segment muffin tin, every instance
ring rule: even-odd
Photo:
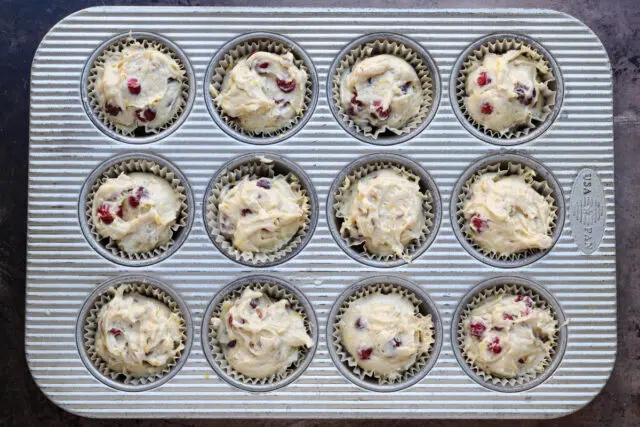
[[[62,20],[48,33],[37,50],[32,67],[31,90],[25,355],[34,378],[45,394],[68,411],[91,417],[378,418],[556,418],[581,408],[597,394],[609,377],[616,354],[616,307],[612,98],[611,68],[604,48],[588,27],[568,15],[548,10],[411,10],[101,7],[82,10]],[[262,272],[289,283],[308,300],[317,318],[318,340],[309,365],[296,380],[272,391],[246,391],[221,379],[208,362],[202,347],[202,324],[206,308],[227,284]],[[359,386],[343,376],[330,357],[326,334],[328,317],[340,295],[354,283],[387,275],[413,283],[429,297],[440,316],[442,344],[430,371],[414,384],[388,394]],[[207,185],[224,164],[243,155],[261,152],[281,156],[299,166],[308,176],[317,196],[318,222],[306,247],[286,262],[258,269],[238,263],[221,253],[209,239],[202,214]],[[557,243],[547,253],[529,264],[508,269],[476,260],[457,240],[449,213],[456,183],[475,161],[490,155],[523,155],[543,165],[556,179],[565,200]],[[408,264],[383,268],[348,257],[331,235],[327,219],[330,184],[350,164],[365,155],[378,153],[404,156],[427,170],[440,197],[441,212],[430,247]],[[99,285],[124,275],[140,275],[162,282],[183,301],[191,317],[192,343],[167,381],[137,393],[100,379],[82,357],[77,342],[80,313]],[[527,390],[508,393],[480,384],[456,358],[453,318],[463,299],[475,285],[502,276],[535,283],[552,295],[568,322],[563,331],[566,347],[547,378]],[[105,258],[81,231],[81,190],[96,167],[132,150],[168,160],[184,175],[193,198],[194,219],[184,231],[185,241],[164,258],[140,267]],[[437,66],[440,89],[435,116],[422,131],[392,146],[380,146],[356,140],[335,120],[328,102],[328,73],[340,51],[358,38],[380,32],[403,35],[425,50]],[[525,143],[501,148],[484,141],[461,124],[448,96],[451,74],[466,48],[494,32],[524,35],[543,45],[558,65],[564,96],[552,125]],[[260,30],[293,40],[308,56],[317,74],[317,107],[289,139],[259,146],[242,141],[219,128],[209,112],[207,68],[222,46],[244,34]],[[108,40],[130,32],[155,34],[173,45],[187,64],[193,104],[168,131],[148,138],[122,138],[100,129],[86,104],[83,73],[97,49]]]

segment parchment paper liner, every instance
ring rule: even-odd
[[[353,49],[341,58],[333,76],[331,92],[334,103],[339,113],[341,120],[351,128],[369,138],[376,139],[388,131],[398,135],[408,134],[417,129],[427,118],[433,106],[433,77],[427,64],[418,53],[400,41],[381,35],[381,39],[366,43]],[[381,54],[387,54],[396,56],[407,61],[415,70],[421,83],[422,99],[418,115],[408,121],[402,129],[395,129],[384,126],[380,128],[374,128],[370,126],[361,127],[355,123],[343,108],[340,97],[340,88],[342,79],[345,73],[351,71],[352,67],[363,60]]]
[[[518,261],[523,260],[532,255],[548,251],[552,248],[546,249],[531,249],[509,254],[502,254],[488,250],[475,243],[474,239],[468,232],[465,222],[463,210],[465,201],[471,194],[471,186],[480,179],[483,174],[490,173],[496,173],[502,176],[518,175],[523,176],[525,180],[535,191],[544,196],[545,200],[551,207],[551,217],[547,233],[548,236],[552,237],[557,226],[557,212],[558,208],[555,198],[560,195],[553,195],[553,190],[546,180],[536,180],[535,178],[540,175],[532,168],[523,164],[509,161],[495,163],[477,170],[465,183],[462,187],[460,193],[456,195],[457,199],[456,204],[456,221],[465,239],[472,248],[484,256],[490,259],[506,261]]]
[[[148,134],[155,134],[163,131],[169,128],[173,125],[183,112],[188,103],[190,87],[189,86],[189,77],[185,66],[181,59],[167,46],[155,39],[147,39],[143,37],[126,37],[115,41],[113,44],[104,49],[91,66],[86,83],[88,100],[93,113],[104,125],[104,126],[122,136],[129,137],[148,136]],[[182,86],[182,95],[179,101],[179,105],[174,116],[163,125],[157,128],[150,128],[144,125],[144,135],[137,135],[136,129],[139,127],[127,127],[110,120],[109,115],[105,113],[99,102],[96,86],[100,76],[104,69],[104,64],[110,55],[121,52],[124,48],[139,43],[145,48],[150,48],[170,56],[179,65],[180,69],[183,73],[181,82]]]
[[[284,380],[293,374],[299,369],[307,354],[312,349],[301,345],[298,349],[298,359],[284,370],[269,377],[261,378],[257,378],[249,377],[233,369],[226,359],[224,351],[218,342],[217,331],[211,324],[211,319],[220,317],[223,304],[227,301],[232,301],[239,298],[244,290],[248,288],[259,291],[268,296],[274,302],[284,299],[288,300],[292,309],[299,313],[303,317],[304,325],[308,334],[312,337],[312,324],[307,313],[295,294],[280,286],[273,282],[267,282],[257,281],[231,290],[227,296],[221,300],[217,307],[215,307],[210,318],[202,319],[209,325],[208,342],[214,360],[221,370],[230,378],[241,383],[252,385],[266,385],[276,383]]]
[[[100,373],[104,376],[127,385],[144,385],[157,381],[169,373],[176,366],[177,362],[183,355],[183,351],[186,346],[186,320],[176,301],[169,295],[161,289],[149,283],[139,283],[133,279],[111,287],[97,299],[93,306],[88,312],[83,329],[84,347],[89,359]],[[104,360],[99,356],[95,347],[95,337],[100,309],[113,298],[120,287],[125,287],[124,294],[137,293],[157,300],[164,304],[173,312],[179,315],[181,321],[182,347],[170,361],[163,370],[144,376],[135,376],[115,371],[109,368]]]
[[[352,185],[356,185],[359,180],[367,175],[376,171],[390,169],[400,172],[411,180],[420,183],[420,178],[407,169],[404,165],[390,161],[375,161],[361,166],[353,170],[344,180],[339,187],[334,197],[333,211],[336,221],[336,229],[349,247],[361,246],[360,255],[368,259],[385,262],[393,261],[403,257],[407,262],[411,262],[413,254],[417,252],[427,241],[430,233],[434,228],[434,222],[435,214],[433,210],[433,196],[429,190],[424,193],[420,193],[423,198],[423,211],[425,218],[425,224],[420,237],[412,242],[406,247],[402,257],[395,254],[387,255],[380,255],[369,253],[366,249],[364,240],[360,241],[353,239],[341,230],[344,219],[339,213],[341,207],[348,197],[348,190]]]
[[[293,171],[289,171],[285,176],[295,192],[299,190],[304,196],[302,203],[303,213],[305,217],[303,225],[287,244],[281,248],[274,251],[264,252],[242,252],[234,247],[231,240],[222,235],[219,226],[219,215],[218,206],[221,201],[220,197],[224,188],[228,185],[241,182],[243,178],[256,179],[262,177],[273,178],[278,175],[275,170],[273,162],[269,161],[265,162],[258,159],[252,159],[234,169],[226,171],[218,177],[207,197],[205,216],[208,227],[208,231],[221,249],[236,260],[250,263],[254,265],[281,260],[296,249],[302,242],[311,226],[312,203],[307,190],[303,186],[300,180]]]
[[[380,283],[369,285],[365,285],[349,296],[345,298],[335,316],[332,326],[331,342],[341,362],[346,362],[351,372],[362,380],[368,379],[372,381],[377,381],[378,385],[394,384],[406,381],[424,369],[432,355],[435,344],[435,316],[438,314],[425,312],[427,305],[422,303],[422,299],[415,294],[409,289],[402,286],[390,283],[386,283],[383,278]],[[418,355],[415,363],[393,380],[379,375],[372,371],[366,371],[358,365],[354,357],[343,347],[341,332],[339,324],[349,305],[358,299],[375,294],[391,294],[393,293],[398,294],[405,298],[409,301],[416,307],[416,311],[422,315],[428,314],[432,316],[432,321],[434,326],[431,330],[431,336],[434,341],[431,345],[428,352]],[[420,305],[425,306],[424,313],[419,310]]]
[[[240,43],[227,52],[215,67],[207,94],[213,98],[213,105],[218,116],[236,133],[258,138],[268,138],[284,134],[293,128],[301,119],[312,104],[314,94],[313,89],[313,81],[309,64],[299,57],[296,52],[280,40],[269,38],[265,33],[260,40],[254,40]],[[239,122],[226,115],[215,98],[220,93],[225,77],[234,67],[238,61],[258,51],[263,51],[279,55],[283,55],[289,52],[293,53],[295,66],[306,72],[307,76],[303,106],[301,110],[292,118],[290,122],[278,130],[270,132],[259,132],[247,131],[240,126]]]
[[[175,224],[171,227],[175,235],[178,229],[186,227],[188,221],[189,211],[188,199],[186,194],[187,190],[176,174],[168,168],[148,159],[137,159],[133,154],[130,159],[124,160],[103,171],[98,180],[89,188],[85,204],[85,215],[87,225],[93,239],[116,256],[125,259],[135,261],[145,260],[159,256],[166,252],[175,242],[173,237],[165,244],[155,248],[151,251],[131,254],[127,253],[119,248],[116,241],[108,237],[101,237],[93,223],[92,208],[94,197],[100,186],[109,178],[116,178],[123,173],[127,174],[139,172],[151,173],[167,181],[178,195],[181,204]]]
[[[462,356],[475,374],[487,382],[504,387],[508,387],[521,386],[534,380],[545,371],[555,357],[558,350],[558,329],[564,325],[558,325],[556,312],[550,304],[539,294],[534,290],[528,287],[514,284],[506,283],[482,290],[476,295],[475,295],[461,314],[457,330],[457,339]],[[484,371],[474,364],[472,360],[466,356],[466,350],[463,345],[465,332],[462,324],[469,315],[471,311],[480,305],[488,298],[496,296],[501,294],[514,295],[526,295],[532,298],[535,308],[548,309],[556,320],[556,328],[552,336],[548,337],[552,341],[552,345],[549,358],[543,361],[536,371],[528,372],[514,378],[504,378],[492,375]]]
[[[554,88],[556,80],[548,58],[525,41],[511,38],[496,38],[488,40],[475,50],[462,62],[459,74],[456,80],[456,97],[460,110],[469,123],[479,131],[490,137],[505,140],[518,138],[526,136],[532,131],[544,123],[551,116],[556,104],[556,92]],[[476,122],[467,111],[464,100],[467,95],[465,85],[467,76],[481,64],[483,59],[488,53],[503,54],[510,50],[520,50],[521,48],[527,52],[526,57],[535,61],[544,66],[548,72],[542,73],[538,70],[537,74],[543,84],[539,94],[545,99],[539,119],[532,118],[529,123],[517,129],[509,130],[501,134],[486,127]]]

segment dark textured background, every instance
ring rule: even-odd
[[[350,421],[346,422],[332,421],[114,421],[85,419],[66,413],[47,400],[32,380],[24,357],[24,304],[28,138],[28,102],[30,65],[39,41],[55,23],[76,10],[106,2],[70,0],[64,2],[17,0],[1,0],[0,5],[0,93],[2,97],[0,123],[0,315],[2,344],[0,348],[0,426],[92,426],[115,425],[164,426],[175,425],[250,426],[254,427],[271,426],[410,426],[417,425],[448,426],[461,425],[491,427],[516,426],[640,426],[640,280],[638,276],[640,221],[640,185],[637,165],[640,161],[639,121],[640,84],[640,0],[439,0],[431,1],[409,0],[297,0],[184,1],[178,0],[142,2],[126,1],[117,4],[300,6],[422,7],[426,8],[505,7],[550,8],[569,13],[586,23],[602,40],[609,54],[614,74],[614,115],[615,135],[618,310],[618,357],[612,376],[602,393],[587,407],[565,418],[546,421]]]

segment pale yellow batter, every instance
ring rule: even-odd
[[[373,294],[353,301],[348,307],[339,323],[342,345],[362,369],[368,372],[372,372],[377,376],[394,380],[413,365],[420,356],[428,352],[433,342],[433,326],[431,315],[421,316],[412,302],[398,294]]]
[[[123,294],[125,288],[121,286],[111,300],[100,309],[97,318],[97,328],[95,338],[95,348],[97,353],[111,370],[134,376],[145,376],[162,371],[185,348],[182,342],[181,323],[180,316],[158,300],[146,297],[136,293]]]
[[[504,255],[512,254],[529,249],[548,249],[551,245],[553,239],[549,236],[553,219],[551,207],[544,197],[533,189],[521,175],[499,176],[494,173],[483,174],[479,180],[472,184],[470,196],[464,203],[462,211],[466,221],[465,229],[475,243],[488,251]]]
[[[231,239],[235,248],[243,252],[270,252],[275,251],[285,246],[304,224],[306,216],[304,208],[307,198],[303,192],[293,188],[284,176],[280,175],[273,178],[250,179],[246,177],[238,183],[223,190],[220,197],[219,210],[219,222],[222,235]]]
[[[351,71],[344,75],[341,82],[340,95],[342,107],[359,126],[370,126],[383,131],[387,129],[398,132],[413,118],[418,114],[422,100],[422,91],[420,82],[415,70],[408,62],[395,56],[386,54],[368,58],[356,64]]]
[[[262,292],[246,288],[239,299],[223,303],[221,315],[211,319],[211,325],[215,329],[226,359],[234,370],[248,377],[255,378],[265,378],[283,372],[298,359],[300,347],[312,348],[313,342],[306,329],[301,314],[290,308],[290,302],[285,299],[275,302]]]
[[[112,238],[124,252],[132,254],[150,251],[169,242],[173,233],[171,226],[175,226],[181,204],[178,195],[167,181],[150,173],[132,173],[128,175],[122,174],[117,178],[107,179],[99,188],[94,196],[92,210],[93,223],[101,236]]]
[[[534,119],[540,119],[544,102],[544,98],[541,93],[544,85],[540,80],[539,74],[547,73],[548,69],[543,61],[535,61],[526,57],[526,50],[511,50],[501,55],[489,53],[483,59],[481,63],[474,64],[466,80],[466,92],[467,96],[464,101],[468,112],[475,121],[489,129],[502,134],[528,124]]]
[[[416,178],[398,170],[384,169],[369,174],[356,182],[347,189],[344,200],[336,215],[344,219],[340,231],[341,235],[347,236],[356,244],[364,243],[368,252],[383,256],[391,255],[402,256],[407,246],[422,235],[425,224],[425,219],[423,207],[424,199]]]
[[[237,119],[241,128],[249,132],[264,133],[275,132],[290,124],[295,117],[302,112],[307,81],[307,73],[295,66],[292,52],[280,55],[260,51],[252,54],[248,57],[241,59],[225,77],[219,94],[213,85],[210,85],[210,93],[216,103],[228,117]]]
[[[145,48],[139,42],[125,48],[120,52],[108,54],[103,67],[99,68],[95,90],[100,104],[109,120],[123,128],[132,130],[139,126],[151,129],[162,127],[176,115],[181,105],[183,71],[175,60],[168,55],[151,48]]]
[[[545,358],[549,360],[552,348],[552,341],[558,325],[550,310],[535,307],[531,298],[527,296],[509,295],[502,294],[488,299],[470,312],[469,316],[462,323],[465,332],[463,346],[464,354],[479,368],[489,374],[505,378],[512,378],[528,372],[543,371]]]

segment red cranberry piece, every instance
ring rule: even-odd
[[[264,62],[257,65],[257,67],[261,69],[265,69],[269,67],[269,63],[268,62]]]
[[[480,107],[480,112],[483,114],[487,115],[492,113],[493,112],[493,108],[491,104],[489,102],[483,101]]]
[[[271,188],[271,184],[269,180],[265,178],[260,178],[256,183],[257,186],[265,189],[269,189]]]
[[[271,231],[266,228],[263,228],[260,230],[264,233],[268,233]]]
[[[148,107],[144,109],[140,109],[136,110],[135,114],[138,119],[142,122],[149,122],[154,120],[156,116],[156,112],[152,109]]]
[[[500,341],[498,337],[495,337],[488,345],[488,349],[495,354],[497,354],[501,353],[502,349],[500,345]]]
[[[370,359],[373,349],[370,347],[363,347],[365,348],[360,348],[357,353],[360,360],[366,360]]]
[[[477,80],[477,84],[482,87],[483,86],[492,82],[492,79],[489,77],[488,76],[486,72],[481,72],[478,77]]]
[[[97,212],[99,218],[102,222],[106,224],[110,224],[113,222],[114,218],[109,208],[109,206],[103,203],[98,209]]]
[[[512,320],[514,319],[513,316],[507,313],[503,313],[503,319],[506,320]]]
[[[390,106],[386,109],[384,109],[384,108],[379,100],[374,100],[373,104],[376,108],[376,113],[379,119],[383,120],[389,117],[391,110]]]
[[[534,305],[533,304],[532,300],[529,296],[525,296],[519,295],[516,299],[515,301],[517,302],[524,301],[526,306],[530,308]]]
[[[133,194],[129,196],[128,200],[130,205],[134,208],[138,207],[141,199],[149,194],[148,193],[145,187],[138,187],[134,193],[133,191]]]
[[[366,328],[366,321],[363,319],[359,317],[358,317],[355,322],[355,325],[356,329],[362,330]]]
[[[486,331],[486,326],[482,323],[478,322],[476,323],[471,323],[470,326],[470,331],[472,336],[476,338],[481,339],[485,331]]]
[[[518,363],[522,364],[526,363],[525,362],[524,358],[520,358],[519,360],[518,358]]]
[[[122,330],[115,328],[113,328],[109,330],[110,331],[108,332],[116,337],[121,335],[122,334]]]
[[[235,340],[231,340],[227,343],[227,347],[229,348],[233,348],[237,344],[237,340],[233,339]]]
[[[361,102],[361,101],[357,99],[358,94],[356,93],[358,92],[353,92],[353,95],[350,102],[354,108],[355,107],[356,109],[361,108],[365,105]]]
[[[104,106],[104,111],[105,109],[106,113],[112,116],[116,116],[122,111],[120,107],[110,102],[106,102]]]
[[[535,95],[535,87],[531,94],[529,94],[530,87],[521,83],[517,83],[514,89],[514,92],[517,96],[518,101],[524,105],[530,105],[532,102]]]
[[[471,224],[473,228],[476,232],[480,233],[487,229],[488,227],[488,221],[482,218],[477,214],[474,214],[471,219]]]
[[[233,319],[232,315],[229,315],[228,320],[228,326],[231,327],[232,327]]]
[[[250,302],[250,306],[253,310],[254,309],[258,306],[258,302],[259,303],[257,299],[252,299]]]
[[[117,212],[117,216],[121,218],[123,217],[123,206],[120,206]]]
[[[394,337],[392,341],[391,340],[392,347],[397,348],[397,347],[401,346],[402,342],[399,338],[395,337]]]
[[[130,93],[136,95],[140,93],[141,89],[141,88],[140,84],[138,80],[134,78],[132,78],[127,80],[127,87]]]
[[[279,79],[275,79],[278,87],[281,91],[285,93],[289,93],[293,91],[295,89],[296,85],[295,81],[293,80],[287,81]]]
[[[252,211],[249,209],[242,209],[241,212],[241,216],[243,216],[243,217],[247,215],[248,214],[252,214]]]

